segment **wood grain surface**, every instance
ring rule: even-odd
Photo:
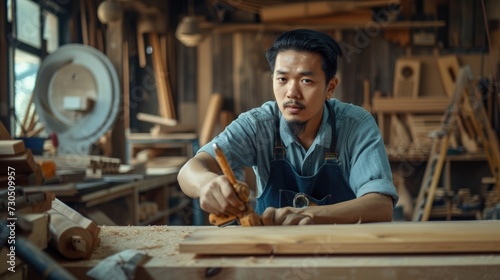
[[[455,221],[457,222],[383,223],[340,225],[285,226],[273,227],[256,227],[246,228],[238,227],[197,230],[184,239],[179,246],[180,252],[213,255],[243,255],[247,254],[266,255],[283,255],[296,254],[309,255],[326,254],[330,255],[341,254],[352,254],[447,253],[492,252],[500,252],[500,222]]]
[[[70,261],[57,254],[51,254],[62,266],[79,279],[93,279],[85,275],[87,271],[109,256],[127,249],[135,249],[147,254],[151,258],[136,271],[135,279],[277,279],[420,279],[439,280],[446,279],[467,280],[471,279],[496,280],[500,274],[500,253],[438,254],[402,254],[310,255],[235,255],[207,256],[179,252],[179,244],[189,235],[196,231],[218,230],[214,227],[180,226],[125,226],[121,227],[111,226],[101,226],[101,243],[89,260]],[[44,279],[31,275],[30,280]],[[297,227],[297,231],[305,228]],[[277,226],[269,229],[278,229]],[[222,228],[223,232],[228,228]]]

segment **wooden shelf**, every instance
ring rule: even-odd
[[[72,197],[61,197],[62,202],[69,202],[75,210],[82,212],[91,209],[101,212],[117,225],[131,225],[167,224],[170,213],[172,213],[168,203],[169,195],[169,189],[172,185],[177,183],[177,170],[171,173],[155,176],[149,176],[144,179],[130,182],[122,183],[111,186],[85,194],[75,195]],[[140,221],[139,216],[139,206],[141,200],[154,202],[158,207],[158,212],[151,216],[144,221]]]
[[[276,31],[281,32],[299,28],[306,28],[318,30],[347,29],[352,29],[356,27],[363,27],[370,23],[378,23],[374,21],[367,22],[351,23],[340,24],[342,23],[322,24],[297,24],[275,23],[253,23],[231,24],[215,24],[208,22],[201,23],[201,29],[210,30],[215,33],[229,33],[241,31]],[[429,28],[436,28],[443,27],[447,24],[443,21],[394,21],[386,23],[384,22],[378,24],[381,29],[406,29]]]

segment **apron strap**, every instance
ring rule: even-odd
[[[330,146],[330,150],[325,155],[325,161],[333,160],[337,160],[338,158],[337,143],[336,122],[336,118],[335,113],[330,103],[329,103],[327,99],[325,102],[329,110],[332,133],[331,139],[332,138]]]
[[[274,114],[275,124],[275,142],[273,154],[273,159],[284,159],[285,157],[285,148],[284,146],[279,132],[280,128],[280,111],[277,102],[275,102],[276,113]]]

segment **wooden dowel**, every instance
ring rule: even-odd
[[[32,107],[34,94],[33,95],[33,91],[30,96],[29,103],[23,118],[22,125],[21,125],[24,130],[26,130],[28,118],[29,115]]]
[[[97,48],[96,37],[97,33],[96,32],[96,13],[97,9],[96,9],[94,4],[94,0],[86,0],[89,13],[88,14],[89,18],[88,22],[89,30],[88,37],[89,35],[89,45],[95,48]]]
[[[30,131],[25,135],[28,137],[32,137],[36,136],[44,130],[45,130],[45,125],[41,125],[41,126],[34,130]]]
[[[25,127],[25,130],[26,134],[33,130],[38,120],[36,117],[36,111],[34,110],[32,110],[31,117],[30,115],[29,121],[27,125],[27,127]]]
[[[81,24],[82,38],[83,44],[88,45],[89,45],[89,38],[87,20],[86,5],[86,1],[81,0],[80,3],[80,10]]]

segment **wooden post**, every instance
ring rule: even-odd
[[[0,107],[0,120],[3,124],[7,131],[9,131],[10,125],[8,110],[9,98],[8,99],[9,87],[8,72],[10,61],[8,57],[8,52],[7,29],[6,24],[7,20],[7,16],[6,1],[2,1],[0,5],[0,59],[2,66],[0,69],[0,104],[2,104]]]
[[[106,54],[112,63],[118,75],[120,90],[120,108],[115,123],[112,128],[111,139],[113,149],[112,152],[112,157],[121,159],[123,163],[125,160],[125,128],[124,111],[129,110],[128,106],[128,102],[124,102],[122,84],[123,79],[122,75],[123,71],[123,19],[119,19],[119,20],[108,23],[108,27],[106,31]]]
[[[204,104],[208,104],[210,97],[213,92],[213,75],[212,71],[208,71],[205,69],[212,69],[213,58],[212,55],[212,35],[203,40],[197,49],[197,60],[198,69],[197,75],[198,79],[197,88],[197,94],[198,114],[197,118],[198,120],[198,124],[202,124],[204,121],[205,116],[208,109]],[[197,129],[198,132],[201,131],[201,125]]]

